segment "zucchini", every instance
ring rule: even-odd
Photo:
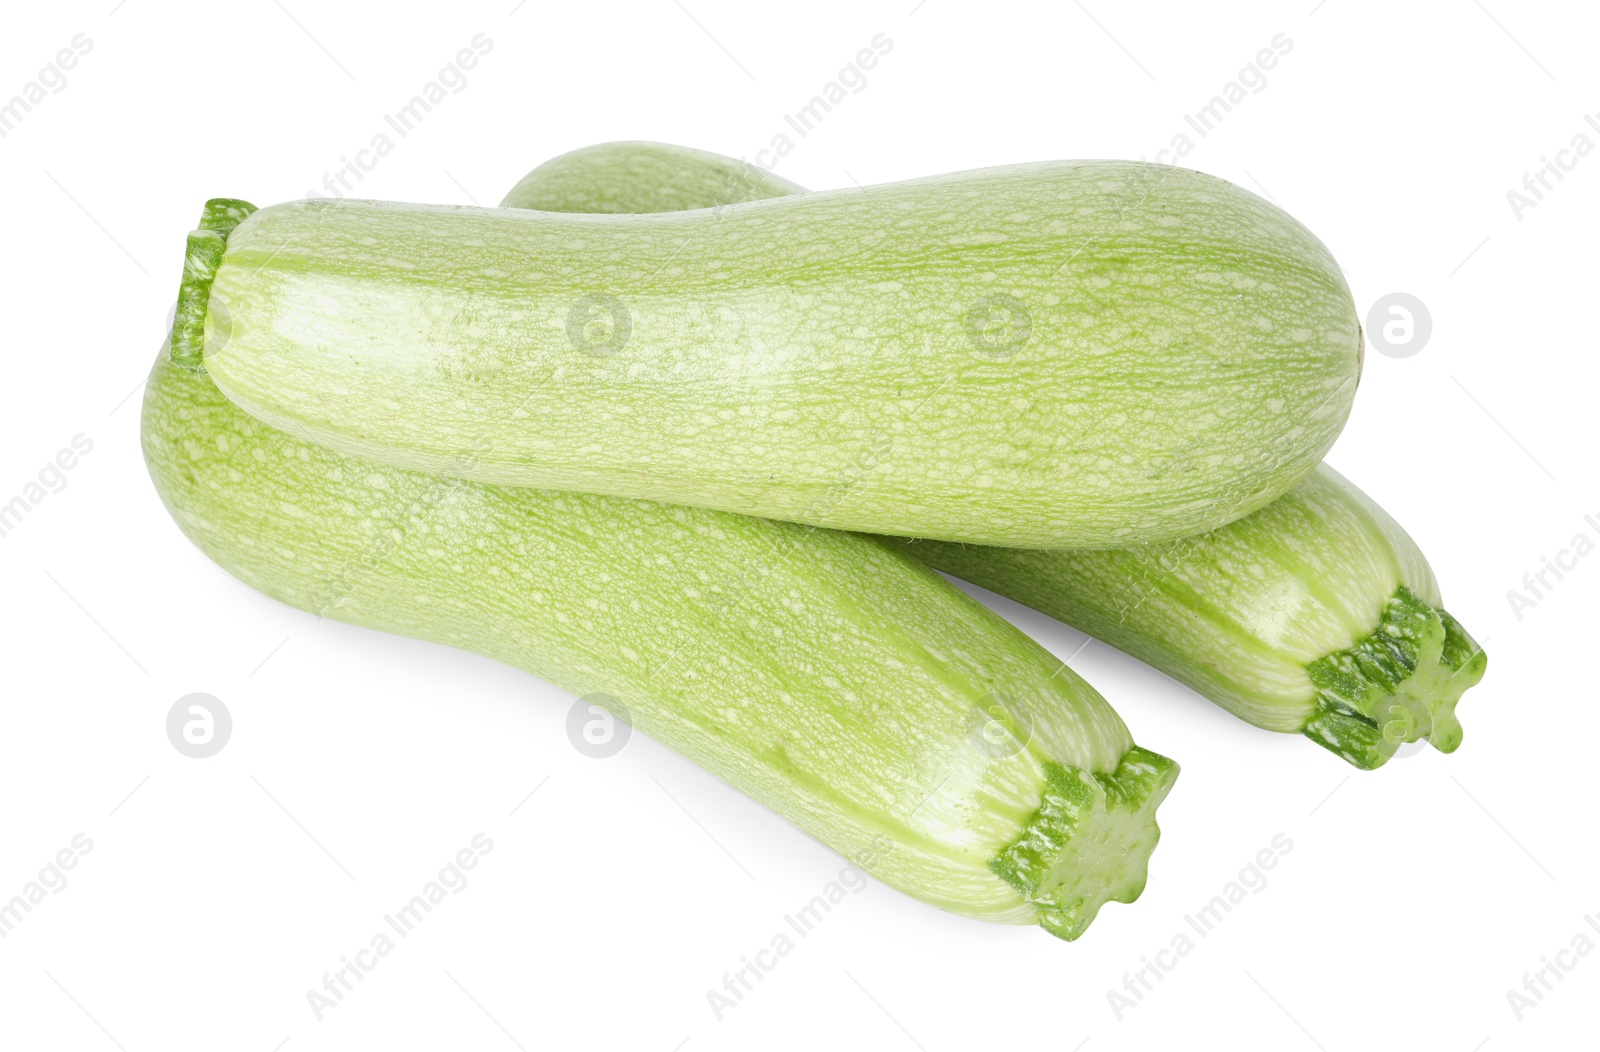
[[[937,542],[906,542],[905,547],[933,566],[1053,616],[1156,667],[1247,722],[1274,731],[1301,733],[1361,770],[1384,764],[1401,745],[1425,739],[1442,753],[1454,752],[1463,738],[1455,708],[1463,693],[1481,680],[1488,660],[1482,649],[1444,608],[1434,574],[1417,545],[1382,508],[1325,463],[1267,508],[1205,535],[1123,550],[1063,551],[986,548]]]
[[[412,469],[481,481],[670,501],[843,529],[1025,547],[1105,547],[1159,541],[1214,528],[1263,506],[1312,469],[1343,427],[1359,375],[1360,329],[1347,284],[1323,244],[1277,207],[1224,181],[1183,169],[1130,162],[1034,163],[879,186],[648,215],[587,215],[324,200],[291,202],[254,212],[222,240],[209,231],[184,289],[179,358],[204,365],[231,400],[265,422],[338,451]]]
[[[874,539],[698,508],[447,480],[347,457],[273,429],[233,406],[208,377],[164,355],[153,368],[144,402],[142,437],[147,466],[164,503],[189,539],[225,570],[273,598],[323,616],[469,649],[517,666],[582,696],[602,692],[620,702],[632,723],[761,802],[893,887],[956,913],[997,921],[1037,924],[1068,940],[1081,934],[1104,902],[1137,898],[1159,833],[1154,814],[1177,774],[1173,762],[1134,745],[1124,724],[1099,694],[1026,636],[910,557]],[[200,225],[223,235],[242,205],[219,201]]]
[[[660,213],[715,207],[807,192],[804,187],[738,160],[711,152],[663,144],[622,142],[580,149],[551,159],[532,171],[510,191],[501,207],[561,212],[604,213]]]
[[[1401,745],[1425,738],[1442,752],[1452,752],[1462,740],[1455,704],[1484,674],[1487,656],[1442,606],[1436,579],[1418,546],[1380,506],[1325,464],[1267,507],[1210,534],[1126,550],[1040,551],[928,542],[906,543],[906,548],[930,565],[1048,614],[1150,663],[1256,727],[1303,734],[1360,768],[1371,769],[1384,763]],[[720,195],[736,190],[745,199],[794,193],[794,184],[730,159],[655,143],[610,143],[573,152],[537,167],[510,192],[501,206],[573,211],[653,208],[670,201],[686,208],[724,203]],[[662,184],[678,181],[689,195],[675,195]]]

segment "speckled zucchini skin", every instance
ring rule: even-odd
[[[1380,767],[1403,745],[1424,738],[1442,752],[1454,752],[1463,738],[1456,703],[1485,673],[1487,656],[1443,606],[1435,577],[1417,545],[1376,503],[1326,465],[1320,467],[1268,507],[1210,533],[1151,546],[1111,551],[1039,551],[911,541],[903,546],[935,567],[1042,611],[1150,663],[1247,722],[1275,731],[1302,733],[1362,770]]]
[[[738,160],[711,152],[667,144],[622,142],[580,149],[548,160],[529,173],[508,194],[501,206],[546,211],[609,214],[654,213],[725,207],[732,204],[807,192],[802,186]]]
[[[990,920],[1038,924],[1068,939],[1082,933],[1104,901],[1137,898],[1158,833],[1153,813],[1178,773],[1172,762],[1134,746],[1122,721],[1100,695],[1038,645],[907,555],[870,538],[703,509],[609,497],[488,486],[362,462],[275,430],[232,405],[206,375],[162,356],[151,373],[144,404],[142,448],[155,486],[177,523],[203,552],[240,580],[285,603],[328,617],[472,650],[515,665],[577,694],[614,698],[629,721],[755,798],[892,886],[949,910]]]
[[[1332,469],[1323,464],[1271,505],[1213,532],[1149,546],[1106,550],[1047,551],[929,542],[905,542],[905,548],[931,565],[1054,616],[1161,669],[1243,719],[1270,730],[1302,733],[1359,768],[1372,769],[1384,763],[1403,745],[1424,738],[1441,751],[1452,752],[1463,738],[1455,704],[1484,674],[1487,657],[1462,626],[1442,608],[1437,581],[1419,547],[1381,507]],[[589,147],[540,164],[509,193],[502,205],[572,211],[721,206],[733,201],[795,193],[794,184],[728,158],[664,144],[623,142]]]
[[[1281,209],[1227,182],[1191,171],[1130,161],[1034,163],[885,185],[646,215],[586,215],[343,201],[298,201],[257,211],[228,235],[210,285],[204,328],[205,364],[221,390],[257,418],[330,448],[390,464],[481,481],[664,500],[843,529],[1025,547],[1107,547],[1164,540],[1220,526],[1270,502],[1318,463],[1346,420],[1359,373],[1359,324],[1344,277],[1321,243]]]

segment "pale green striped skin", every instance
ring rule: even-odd
[[[804,187],[730,157],[696,149],[660,144],[623,142],[577,150],[549,160],[531,172],[511,190],[501,206],[562,212],[607,213],[660,213],[714,207],[806,192]]]
[[[461,647],[515,665],[579,695],[602,693],[620,702],[629,721],[774,810],[893,887],[952,911],[989,920],[1039,924],[1068,939],[1081,933],[1104,901],[1137,898],[1158,833],[1153,814],[1177,774],[1175,764],[1133,745],[1126,727],[1100,695],[1031,640],[907,555],[869,538],[690,507],[445,480],[347,457],[275,430],[229,403],[204,373],[162,357],[151,375],[144,402],[143,443],[149,471],[170,513],[198,547],[235,577],[285,603],[335,619]],[[1024,746],[981,747],[982,712],[999,704],[999,720],[1028,728]]]
[[[258,418],[330,448],[400,466],[483,481],[664,500],[845,529],[1027,547],[1103,547],[1162,540],[1213,528],[1263,506],[1311,470],[1347,418],[1359,371],[1359,325],[1345,280],[1320,241],[1275,206],[1226,182],[1191,171],[1129,162],[1036,163],[886,185],[647,215],[585,215],[338,201],[293,202],[258,211],[230,234],[210,292],[205,363],[224,393]]]
[[[1417,545],[1377,504],[1326,465],[1320,467],[1268,507],[1206,535],[1132,549],[1088,551],[1002,549],[935,542],[907,542],[904,547],[938,568],[1053,616],[1156,667],[1251,724],[1277,731],[1303,733],[1356,766],[1369,770],[1385,763],[1400,745],[1425,738],[1442,752],[1453,752],[1463,737],[1454,709],[1462,694],[1481,679],[1488,659],[1443,608],[1436,579]]]
[[[1442,751],[1453,751],[1462,739],[1455,704],[1483,676],[1487,657],[1440,604],[1435,577],[1417,545],[1376,503],[1324,464],[1269,506],[1212,533],[1126,550],[1041,551],[930,542],[907,543],[905,548],[933,566],[1049,614],[1147,661],[1243,719],[1266,729],[1304,734],[1359,767],[1371,769],[1389,760],[1399,745],[1425,738]],[[584,148],[538,166],[511,191],[501,205],[575,211],[652,208],[664,200],[691,207],[723,204],[730,189],[748,197],[794,193],[793,183],[730,159],[665,144],[623,142]],[[675,194],[665,187],[679,180],[704,196]]]

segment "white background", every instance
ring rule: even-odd
[[[787,5],[661,0],[622,6],[508,0],[419,5],[259,0],[8,5],[0,29],[0,99],[19,89],[80,32],[93,49],[0,143],[4,355],[0,504],[81,433],[94,448],[0,545],[3,735],[0,900],[15,894],[79,832],[94,843],[65,886],[0,940],[0,1044],[21,1049],[678,1048],[1029,1048],[1540,1049],[1594,1046],[1600,953],[1588,956],[1518,1022],[1505,996],[1600,913],[1600,855],[1594,839],[1595,635],[1600,556],[1589,556],[1518,619],[1506,595],[1600,515],[1595,458],[1597,155],[1587,156],[1534,208],[1516,216],[1505,195],[1581,131],[1600,108],[1596,12],[1585,4],[1336,0],[1275,4],[955,3],[949,0]],[[640,734],[606,761],[579,755],[563,730],[572,699],[511,669],[459,652],[317,620],[252,593],[190,547],[159,504],[138,453],[138,388],[160,343],[188,231],[210,195],[273,203],[314,190],[479,32],[494,50],[361,184],[364,197],[491,205],[536,162],[592,142],[645,137],[752,158],[877,33],[894,49],[776,170],[816,189],[1048,158],[1152,157],[1185,130],[1196,146],[1183,162],[1269,195],[1325,239],[1347,272],[1361,312],[1392,291],[1418,295],[1432,311],[1433,337],[1413,358],[1369,354],[1353,418],[1330,459],[1403,522],[1430,555],[1450,608],[1488,648],[1489,674],[1461,705],[1466,744],[1450,758],[1427,750],[1374,773],[1358,773],[1303,739],[1253,730],[1113,650],[997,599],[993,601],[1111,698],[1142,743],[1183,763],[1142,900],[1108,907],[1079,943],[947,915],[874,883],[841,905],[720,1023],[705,998],[844,865],[802,833]],[[318,1023],[305,996],[480,831],[495,844],[467,885]],[[1294,847],[1253,894],[1119,1022],[1107,997],[1280,832]],[[198,690],[223,698],[235,721],[228,747],[206,761],[179,755],[163,729],[174,700]],[[1203,139],[1184,122],[1280,32],[1294,49]]]

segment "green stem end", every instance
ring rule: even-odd
[[[202,364],[205,342],[205,324],[212,284],[223,257],[228,234],[255,210],[255,206],[237,199],[211,199],[204,205],[198,229],[188,235],[184,265],[175,312],[170,347],[171,361],[192,370],[198,370]]]
[[[1315,661],[1306,669],[1317,692],[1315,712],[1302,733],[1358,768],[1369,770],[1385,764],[1401,745],[1426,738],[1439,752],[1452,753],[1462,742],[1462,729],[1454,711],[1463,694],[1482,679],[1488,657],[1454,618],[1402,586],[1386,604],[1377,630],[1349,648]]]
[[[1050,762],[1044,765],[1046,780],[1039,809],[1028,818],[1022,835],[988,863],[992,870],[1019,891],[1038,912],[1040,927],[1069,942],[1083,934],[1107,900],[1128,903],[1136,900],[1146,885],[1148,860],[1161,836],[1154,813],[1171,788],[1180,770],[1175,762],[1136,746],[1127,751],[1112,774],[1096,774]]]

